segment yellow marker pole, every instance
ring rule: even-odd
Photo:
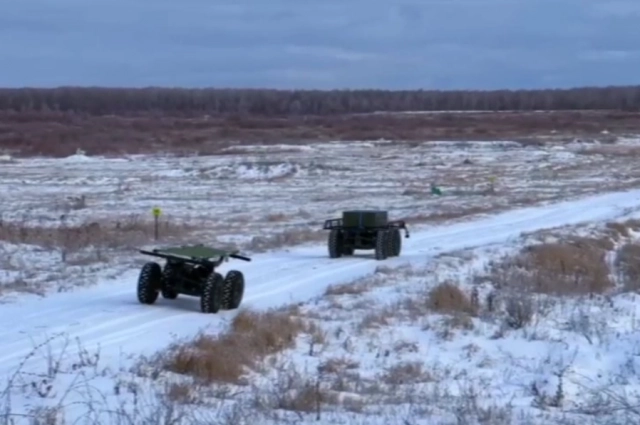
[[[154,217],[154,237],[156,241],[158,240],[159,236],[159,218],[161,214],[161,210],[159,207],[155,207],[152,209],[152,213]]]

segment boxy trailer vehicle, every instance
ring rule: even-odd
[[[402,248],[401,228],[405,233],[405,238],[409,238],[409,232],[403,220],[388,221],[388,211],[372,210],[351,210],[342,212],[342,218],[325,220],[323,228],[330,231],[328,238],[328,249],[330,258],[336,258],[353,255],[354,250],[374,250],[376,260],[383,260],[389,257],[399,256]]]

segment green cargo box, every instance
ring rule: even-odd
[[[343,227],[379,227],[386,226],[388,222],[388,215],[387,211],[369,210],[354,210],[350,211],[344,211],[342,217]]]

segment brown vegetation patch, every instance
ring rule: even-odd
[[[355,360],[343,357],[333,357],[335,358],[330,358],[325,361],[318,367],[318,371],[322,374],[338,374],[343,373],[349,370],[358,369],[360,364]]]
[[[614,222],[610,222],[605,225],[605,233],[611,236],[613,239],[618,240],[621,238],[626,238],[630,236],[629,227],[624,223]]]
[[[473,304],[470,299],[458,286],[451,282],[445,282],[430,290],[428,297],[428,304],[429,308],[436,312],[453,314],[458,313],[477,314],[477,308]]]
[[[406,361],[394,365],[386,369],[380,377],[382,382],[393,387],[395,386],[413,384],[424,382],[433,381],[434,379],[428,371],[424,369],[424,364],[419,361]]]
[[[170,111],[153,114],[140,112],[126,116],[110,115],[88,115],[72,112],[23,111],[19,112],[0,112],[0,145],[9,153],[18,156],[40,155],[58,157],[73,155],[79,147],[90,155],[112,155],[167,152],[178,154],[228,154],[226,150],[240,144],[306,144],[310,142],[344,140],[400,140],[404,143],[422,143],[431,140],[515,140],[526,132],[530,137],[520,142],[538,144],[536,137],[548,138],[552,131],[556,131],[554,138],[594,135],[600,138],[602,129],[607,128],[611,132],[635,132],[640,125],[640,115],[626,112],[584,111],[580,112],[562,111],[544,113],[526,112],[511,112],[412,114],[317,115],[269,117],[249,114],[235,115],[223,114],[207,115],[201,112],[182,114]]]
[[[378,273],[383,274],[387,274],[393,271],[393,269],[388,269],[383,266],[379,266],[376,270],[376,274],[358,279],[354,281],[341,284],[329,285],[325,291],[324,295],[330,297],[349,295],[361,295],[372,290],[373,288],[384,285],[387,281],[384,277],[380,277]],[[399,273],[406,268],[402,268],[397,270]]]
[[[498,288],[513,289],[521,289],[538,293],[554,294],[561,295],[595,293],[602,293],[612,288],[614,283],[609,275],[610,271],[606,259],[607,252],[613,249],[613,244],[609,238],[585,238],[573,237],[566,241],[554,243],[544,243],[526,247],[517,255],[492,266],[490,275],[490,279]]]
[[[387,308],[376,306],[376,308],[371,311],[363,316],[358,325],[358,331],[362,332],[366,330],[372,329],[376,329],[388,326],[391,324],[391,320],[395,317],[397,317],[397,312],[391,308]]]
[[[625,227],[631,230],[636,231],[640,231],[640,219],[628,219],[622,223]]]
[[[49,249],[61,249],[64,261],[65,255],[89,248],[100,248],[113,249],[137,246],[153,241],[155,237],[155,226],[153,221],[143,219],[138,216],[132,215],[121,220],[105,221],[97,221],[75,225],[67,225],[61,224],[53,226],[32,225],[28,223],[0,222],[0,241],[16,244],[26,244],[39,246]],[[164,240],[189,235],[194,228],[184,223],[176,224],[163,220],[159,225],[158,236]]]
[[[640,244],[636,243],[627,243],[620,247],[616,254],[615,264],[618,274],[618,278],[621,282],[625,290],[630,291],[638,291],[640,288]]]
[[[336,393],[329,391],[317,376],[311,376],[305,371],[301,371],[297,367],[290,365],[284,367],[275,365],[275,377],[267,385],[253,392],[251,404],[264,411],[287,410],[295,412],[315,413],[317,421],[321,419],[324,405],[338,405],[338,398]]]
[[[198,390],[188,383],[170,383],[165,390],[165,396],[172,402],[180,404],[192,404],[198,401],[198,398],[196,392]]]
[[[297,337],[304,332],[316,332],[317,330],[304,323],[293,309],[286,310],[272,310],[264,312],[242,311],[234,317],[229,330],[219,335],[200,335],[194,341],[184,345],[176,345],[171,348],[168,354],[161,359],[164,368],[175,373],[191,376],[200,382],[208,384],[215,382],[241,384],[243,375],[251,369],[257,368],[267,356],[278,353],[294,346]]]

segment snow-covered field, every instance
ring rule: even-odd
[[[95,282],[97,278],[126,271],[137,257],[134,249],[154,243],[151,209],[161,207],[159,243],[180,241],[233,244],[253,253],[326,239],[321,223],[348,208],[388,208],[392,216],[413,223],[433,223],[450,219],[628,187],[636,187],[640,176],[634,155],[620,155],[620,149],[637,149],[637,139],[628,139],[611,146],[579,142],[561,145],[536,146],[507,142],[478,142],[412,144],[383,141],[376,143],[328,143],[306,146],[236,146],[225,156],[95,158],[78,155],[63,159],[5,159],[0,166],[0,192],[4,194],[0,228],[1,278],[6,287],[39,292],[50,286],[65,288]],[[444,196],[431,196],[431,183],[441,187]],[[584,154],[589,149],[604,150],[607,155]]]
[[[607,287],[608,295],[534,294],[502,276],[487,273],[487,264],[533,240],[541,229],[632,218],[640,211],[639,171],[630,156],[585,154],[583,145],[525,147],[508,143],[468,143],[415,146],[383,143],[270,148],[214,157],[101,159],[78,156],[62,160],[5,160],[0,169],[6,207],[0,234],[5,255],[0,267],[8,289],[67,288],[83,281],[94,285],[41,297],[8,291],[0,308],[0,372],[7,382],[0,398],[4,423],[28,423],[32,415],[40,415],[40,423],[270,423],[476,424],[618,423],[639,418],[634,406],[638,377],[634,369],[638,353],[636,296],[609,252],[611,280],[627,285]],[[280,307],[252,321],[252,313],[200,314],[196,298],[183,297],[151,306],[137,305],[134,289],[141,257],[130,258],[133,247],[154,242],[147,221],[153,206],[163,208],[162,241],[193,240],[192,228],[213,239],[238,244],[252,253],[253,262],[223,265],[243,270],[247,280],[244,307],[258,312]],[[329,261],[323,233],[306,230],[350,207],[387,207],[393,217],[412,219],[414,225],[400,257],[377,262],[366,254]],[[432,303],[431,289],[450,280],[470,302],[456,302]],[[214,335],[243,324],[254,333],[221,345]],[[78,223],[98,223],[88,229],[99,238],[77,233],[60,245],[61,225],[71,228]],[[199,351],[194,348],[166,350],[169,344],[192,339],[204,330]],[[507,209],[512,210],[459,222],[443,222],[446,218]],[[94,245],[91,251],[69,248],[80,237]],[[225,365],[251,366],[244,379]],[[616,243],[634,242],[635,232],[616,235]],[[428,193],[433,181],[445,191],[441,198]],[[537,207],[533,203],[580,197]],[[70,256],[82,250],[86,258]],[[495,191],[487,190],[493,176]],[[635,141],[624,141],[632,150]]]

